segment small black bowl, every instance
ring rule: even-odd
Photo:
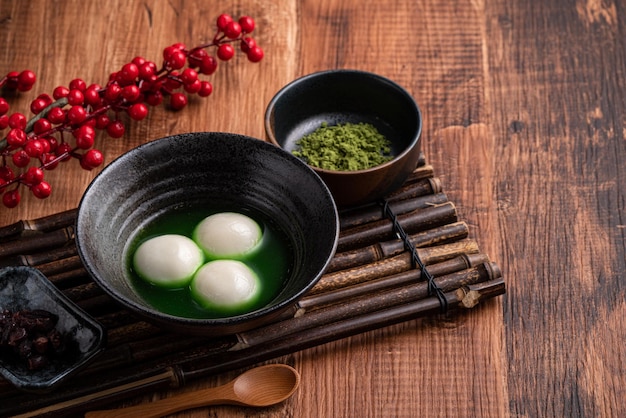
[[[339,230],[338,213],[330,192],[321,179],[303,162],[278,147],[261,140],[234,134],[210,132],[178,135],[151,141],[129,151],[105,167],[87,189],[79,205],[76,228],[76,242],[79,255],[88,272],[99,285],[117,301],[136,314],[172,332],[211,336],[237,333],[269,322],[290,307],[318,281],[335,253]],[[134,285],[129,268],[129,245],[141,230],[158,218],[174,211],[181,213],[187,208],[205,207],[209,210],[217,205],[230,211],[250,211],[261,213],[281,230],[291,250],[291,267],[283,281],[277,296],[265,306],[248,313],[220,318],[197,318],[165,313],[148,303]]]
[[[49,281],[39,270],[29,267],[8,267],[0,270],[0,311],[9,310],[13,312],[24,310],[45,310],[58,316],[57,330],[70,336],[73,343],[63,355],[54,356],[48,365],[38,370],[29,370],[25,362],[12,353],[4,353],[0,358],[0,374],[19,389],[30,392],[43,393],[51,391],[87,364],[104,349],[106,338],[105,331],[101,325],[76,305],[54,286]]]
[[[329,125],[364,122],[371,124],[390,141],[392,160],[368,169],[349,171],[336,171],[312,167],[328,186],[332,193],[338,206],[345,207],[368,203],[384,196],[401,186],[416,167],[421,150],[422,115],[417,103],[405,89],[393,81],[377,74],[356,70],[342,69],[323,71],[307,75],[293,81],[281,89],[268,104],[265,116],[265,129],[269,141],[290,152],[298,149],[297,140],[319,128],[324,121]]]

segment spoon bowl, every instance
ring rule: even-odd
[[[85,418],[129,418],[139,416],[143,418],[156,418],[185,410],[212,405],[234,405],[254,407],[266,407],[282,402],[291,396],[298,388],[300,381],[299,372],[290,366],[281,364],[271,364],[250,369],[226,384],[221,386],[193,391],[149,403],[124,408],[86,412]]]

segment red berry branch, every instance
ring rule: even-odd
[[[235,55],[237,43],[250,62],[258,62],[263,58],[264,52],[249,35],[254,30],[255,22],[251,17],[244,16],[236,20],[224,13],[217,18],[217,30],[212,42],[189,49],[183,44],[179,43],[166,47],[163,52],[163,62],[159,68],[154,62],[138,56],[110,76],[107,85],[87,84],[81,79],[73,79],[67,87],[58,85],[51,94],[40,94],[29,104],[33,116],[29,121],[23,113],[9,113],[9,103],[0,96],[0,131],[9,129],[0,143],[0,192],[4,206],[11,208],[16,207],[21,200],[20,189],[27,188],[37,198],[47,198],[53,189],[44,179],[46,170],[53,170],[61,163],[74,159],[78,160],[82,169],[91,170],[103,164],[103,154],[93,147],[97,130],[103,131],[112,138],[121,138],[126,131],[121,116],[125,113],[133,120],[140,121],[148,115],[149,106],[159,106],[167,97],[170,109],[179,110],[188,105],[188,95],[209,96],[214,88],[209,81],[199,79],[201,75],[212,75],[217,69],[219,61],[228,61]],[[0,80],[0,89],[23,92],[31,90],[36,80],[36,74],[28,69],[21,72],[10,72]],[[215,51],[215,57],[206,51],[211,48]]]

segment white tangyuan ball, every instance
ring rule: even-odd
[[[162,287],[173,288],[185,286],[189,283],[198,269],[204,263],[204,253],[192,239],[181,235],[173,234],[165,234],[147,240],[140,244],[133,256],[133,264],[138,276],[151,283]]]
[[[256,301],[260,293],[261,286],[257,275],[242,262],[235,260],[216,260],[205,264],[198,270],[191,283],[190,288],[193,298],[201,305],[208,308],[216,308],[226,310],[240,309],[248,307]]]
[[[262,230],[258,223],[249,217],[240,213],[228,212],[224,212],[209,216],[203,220],[196,226],[193,236],[198,245],[203,249],[210,258],[238,258],[246,255],[252,252],[258,245],[262,237]]]

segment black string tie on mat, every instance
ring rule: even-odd
[[[411,253],[411,256],[413,268],[419,267],[421,271],[421,275],[426,279],[428,287],[428,293],[430,296],[435,295],[438,299],[440,303],[442,313],[446,313],[448,305],[447,300],[443,291],[434,281],[434,277],[428,270],[423,262],[420,258],[415,247],[394,213],[386,199],[381,199],[380,203],[383,208],[383,215],[390,219],[392,222],[394,231],[403,242],[405,249]]]

